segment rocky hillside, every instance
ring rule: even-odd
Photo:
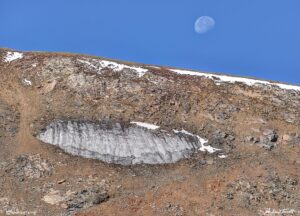
[[[7,215],[277,215],[300,215],[300,87],[286,84],[241,77],[130,63],[82,55],[58,53],[23,52],[0,48],[0,147],[0,214]]]

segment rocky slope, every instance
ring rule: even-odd
[[[300,191],[299,187],[300,173],[300,87],[284,84],[245,78],[122,62],[89,56],[57,53],[21,52],[0,48],[0,147],[0,214],[7,215],[227,215],[300,215]]]

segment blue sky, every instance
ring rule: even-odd
[[[300,0],[154,0],[149,1],[143,0],[84,0],[0,0],[0,46],[23,50],[57,51],[83,53],[136,62],[201,70],[205,71],[226,73],[281,81],[300,85]],[[204,34],[197,34],[194,30],[194,23],[197,18],[204,15],[210,16],[215,19],[216,24],[214,29]]]

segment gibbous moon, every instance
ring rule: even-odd
[[[199,17],[196,21],[194,26],[195,30],[195,32],[199,34],[203,34],[209,31],[214,28],[215,24],[215,20],[211,17],[207,16],[203,16]]]

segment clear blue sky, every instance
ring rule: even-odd
[[[300,85],[300,0],[150,0],[42,0],[0,0],[0,46],[23,50],[35,50],[73,52],[89,54],[137,62],[226,73],[256,77],[292,83]],[[204,34],[196,34],[194,30],[194,23],[197,18],[204,15],[210,16],[215,19],[216,24],[214,29]]]

